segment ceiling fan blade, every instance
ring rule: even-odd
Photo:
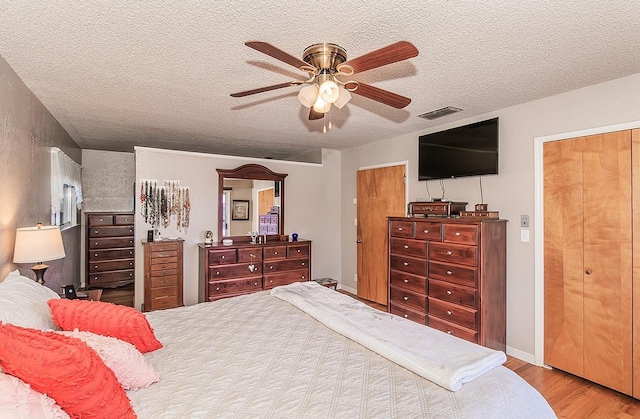
[[[359,83],[358,88],[351,93],[360,95],[398,109],[402,109],[411,103],[411,99],[374,86],[363,83]]]
[[[321,119],[324,117],[324,113],[320,113],[315,111],[313,107],[311,107],[310,110],[309,116],[309,120],[316,120]]]
[[[303,66],[310,66],[307,63],[291,55],[268,43],[259,41],[249,41],[244,44],[256,50],[272,57],[295,67],[299,68]]]
[[[287,87],[303,84],[303,82],[299,81],[293,81],[270,86],[244,91],[231,94],[232,97],[242,97],[269,91]]]
[[[411,58],[416,57],[419,53],[416,47],[408,41],[400,41],[390,45],[345,62],[337,66],[338,71],[342,67],[347,66],[352,67],[356,73],[360,73],[369,70]]]

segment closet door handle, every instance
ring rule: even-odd
[[[592,271],[590,270],[586,270],[586,272],[584,272],[588,275],[591,275]]]

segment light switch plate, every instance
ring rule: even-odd
[[[522,229],[521,232],[521,242],[527,242],[527,244],[530,240],[529,230]]]

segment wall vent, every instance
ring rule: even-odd
[[[429,112],[417,116],[428,120],[433,120],[442,117],[458,112],[462,111],[462,109],[449,106]]]

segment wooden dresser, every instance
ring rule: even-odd
[[[310,279],[311,265],[311,241],[302,240],[297,242],[277,241],[265,244],[256,244],[244,243],[229,245],[216,244],[209,246],[199,243],[199,302],[210,301],[268,289],[278,286]]]
[[[133,213],[119,212],[115,213],[99,212],[86,213],[86,288],[113,288],[134,283],[135,272],[134,245],[134,218]]]
[[[143,242],[144,250],[144,311],[151,311],[159,309],[175,308],[184,305],[183,300],[183,239],[165,240],[155,242]]]
[[[506,220],[483,220],[460,218],[419,218],[389,217],[389,296],[388,311],[459,337],[495,349],[506,350]]]

